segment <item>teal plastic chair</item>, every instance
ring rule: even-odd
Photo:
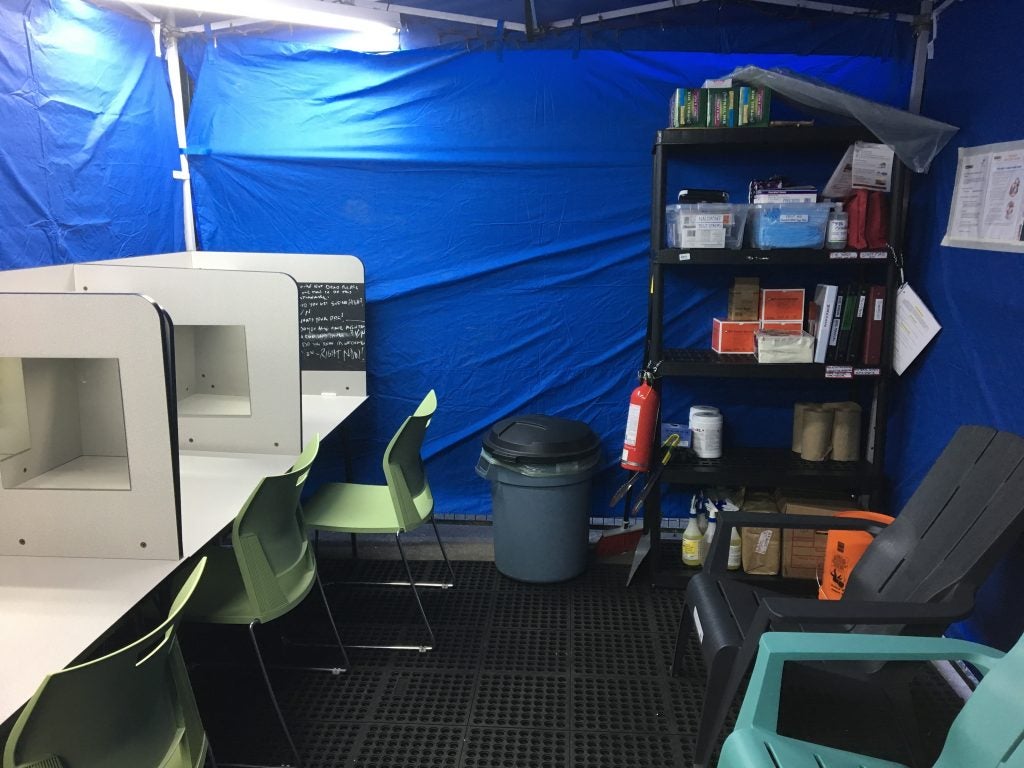
[[[718,768],[904,768],[902,764],[817,745],[779,735],[776,731],[783,664],[788,661],[837,660],[855,661],[874,660],[898,661],[965,660],[985,675],[951,726],[943,749],[933,768],[1024,768],[1024,698],[1020,693],[1020,681],[1024,679],[1024,638],[1007,654],[973,643],[945,638],[776,632],[763,635],[750,683],[733,733],[725,740]]]
[[[342,533],[390,533],[394,535],[407,577],[407,582],[387,582],[386,585],[410,586],[429,637],[429,644],[414,646],[409,645],[359,646],[363,647],[425,651],[434,648],[435,637],[419,594],[418,586],[446,588],[454,587],[454,574],[433,516],[434,503],[421,456],[421,450],[426,430],[438,404],[432,389],[409,418],[404,421],[386,448],[383,459],[383,469],[387,485],[375,485],[348,483],[332,483],[323,485],[303,507],[303,516],[308,530]],[[418,582],[414,579],[402,545],[401,535],[427,522],[431,524],[451,580],[438,583]]]
[[[179,589],[166,619],[141,638],[108,655],[48,675],[16,720],[4,751],[3,766],[9,768],[197,768],[204,763],[209,748],[175,632],[185,606],[203,575],[206,561],[201,559]]]
[[[218,624],[246,625],[270,699],[297,766],[302,762],[272,686],[254,628],[278,618],[300,604],[316,584],[341,655],[342,666],[328,669],[335,675],[348,669],[349,662],[317,572],[314,554],[299,515],[299,499],[311,465],[318,451],[319,438],[311,440],[290,470],[284,474],[263,479],[250,496],[233,523],[230,548],[212,545],[203,550],[209,562],[208,575],[188,606],[186,620]]]

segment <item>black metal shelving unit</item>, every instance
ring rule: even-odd
[[[667,195],[667,166],[672,161],[701,160],[701,155],[742,147],[775,153],[797,152],[804,148],[836,149],[836,163],[848,145],[858,140],[878,141],[868,130],[858,126],[789,126],[718,129],[668,129],[657,132],[653,149],[650,280],[645,366],[657,364],[660,377],[834,380],[872,388],[873,424],[866,413],[864,433],[872,440],[872,461],[842,462],[806,462],[786,448],[747,448],[728,446],[721,460],[698,459],[691,453],[679,452],[666,467],[661,481],[684,485],[739,485],[785,487],[819,491],[840,491],[867,496],[873,509],[884,510],[885,477],[883,473],[890,385],[892,377],[891,360],[898,269],[890,250],[848,250],[836,252],[819,249],[685,249],[664,247],[664,218]],[[753,355],[719,355],[709,349],[665,348],[663,336],[665,270],[679,270],[684,276],[713,268],[748,266],[770,271],[807,267],[837,270],[837,281],[850,269],[873,270],[874,280],[887,284],[882,365],[872,368],[847,365],[801,364],[758,365]],[[654,488],[646,501],[645,528],[652,538],[649,574],[653,584],[657,575],[661,516],[660,488]],[[890,240],[901,243],[903,231],[900,206],[906,175],[902,164],[895,165],[890,198]]]

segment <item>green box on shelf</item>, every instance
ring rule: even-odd
[[[710,88],[705,90],[706,94],[705,126],[711,128],[735,127],[736,123],[736,88]]]
[[[669,127],[676,128],[704,127],[704,107],[706,96],[702,88],[677,88],[674,92],[670,104],[670,118]]]
[[[736,88],[737,112],[737,126],[767,126],[770,122],[770,113],[771,93],[770,89],[764,87],[740,86]]]

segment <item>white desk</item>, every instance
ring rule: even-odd
[[[0,556],[0,724],[30,698],[46,674],[66,667],[179,566],[177,561]],[[235,518],[257,483],[265,476],[284,473],[295,459],[286,455],[232,454],[182,450],[180,459],[183,556],[192,556]],[[303,396],[303,433],[327,435],[366,399],[362,397],[339,397]]]

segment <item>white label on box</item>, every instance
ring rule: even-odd
[[[778,219],[782,223],[807,223],[809,220],[809,214],[781,214]]]
[[[690,253],[688,252],[681,252],[678,256],[679,261],[688,261],[690,258]]]
[[[888,258],[888,251],[865,251],[860,253],[860,258],[867,260],[880,260]]]
[[[833,252],[830,252],[829,256],[830,260],[857,259],[858,257],[858,252],[854,251],[837,251]]]
[[[725,244],[725,229],[720,226],[716,226],[710,229],[690,228],[685,228],[681,230],[682,240],[682,244],[687,247],[710,248],[724,248]]]
[[[881,321],[883,317],[884,299],[876,298],[874,305],[873,318],[876,321]]]
[[[826,367],[825,378],[830,379],[849,379],[853,377],[853,370],[852,366],[844,366],[830,365]]]
[[[881,372],[879,368],[855,368],[853,372],[854,376],[859,377],[879,377]]]
[[[699,214],[694,217],[697,224],[714,224],[720,226],[722,226],[730,223],[728,214]]]
[[[760,555],[763,555],[767,553],[773,534],[773,529],[766,529],[760,533],[755,548],[755,552]]]

